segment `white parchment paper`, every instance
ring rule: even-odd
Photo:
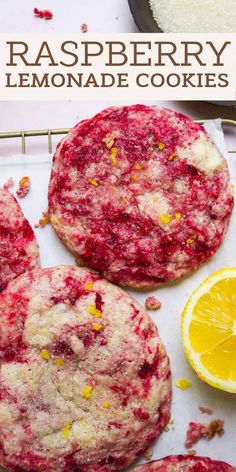
[[[203,439],[194,447],[199,455],[206,455],[219,460],[224,460],[236,465],[235,429],[236,423],[236,395],[226,393],[209,386],[199,380],[185,358],[181,342],[180,331],[180,320],[182,311],[187,300],[192,291],[211,273],[221,268],[236,266],[236,216],[234,211],[225,240],[218,252],[212,259],[189,277],[175,284],[144,293],[136,291],[128,291],[143,305],[148,294],[155,294],[162,304],[161,310],[149,313],[157,325],[170,357],[173,380],[173,392],[172,415],[174,422],[169,428],[169,432],[164,432],[153,447],[153,460],[171,454],[182,454],[186,452],[184,445],[185,436],[188,424],[192,420],[207,422],[215,418],[225,419],[225,434],[222,438],[216,437],[209,442]],[[23,210],[33,227],[40,218],[43,210],[47,209],[47,189],[50,172],[52,157],[47,154],[33,156],[0,157],[0,186],[11,176],[16,184],[23,175],[30,176],[32,183],[31,191],[28,196],[20,201]],[[40,248],[42,268],[60,264],[74,264],[74,258],[62,245],[49,225],[43,228],[35,229]],[[220,120],[215,120],[207,123],[206,127],[228,160],[232,183],[235,184],[236,176],[236,163],[235,154],[227,155],[224,138],[221,126]],[[189,378],[192,382],[192,387],[184,391],[175,388],[175,379]],[[206,406],[211,408],[215,411],[212,416],[203,415],[199,410],[199,406]],[[12,192],[16,190],[16,185]]]

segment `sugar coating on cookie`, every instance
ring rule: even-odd
[[[169,456],[163,459],[156,461],[151,462],[137,467],[133,469],[133,472],[236,472],[236,468],[224,462],[220,461],[213,460],[209,458],[205,457],[199,457],[197,456],[193,457],[177,455],[178,456]]]
[[[58,235],[67,246],[90,266],[104,274],[106,278],[123,285],[140,287],[153,286],[165,281],[178,279],[196,268],[214,254],[224,237],[233,205],[233,200],[226,161],[204,128],[183,115],[164,108],[137,105],[106,109],[93,118],[78,124],[58,146],[54,159],[49,189],[49,207],[52,223]]]
[[[31,270],[39,266],[39,252],[38,247],[34,233],[29,223],[24,216],[18,203],[12,194],[8,190],[0,188],[0,291],[4,289],[11,280],[28,270]]]
[[[11,282],[0,296],[1,323],[0,328],[0,440],[1,444],[0,463],[10,471],[51,472],[94,472],[117,471],[124,468],[141,454],[158,436],[169,420],[170,412],[171,390],[169,361],[155,325],[143,307],[127,294],[88,270],[69,266],[62,266],[26,273]]]

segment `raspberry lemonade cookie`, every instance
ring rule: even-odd
[[[49,189],[49,207],[52,223],[58,235],[72,252],[111,281],[129,286],[143,287],[154,286],[159,283],[180,278],[197,267],[215,253],[225,235],[233,205],[233,200],[226,161],[204,128],[183,115],[163,108],[138,105],[129,107],[109,108],[92,118],[78,124],[59,145],[55,154]]]
[[[62,266],[26,273],[12,281],[0,296],[1,323],[0,328],[0,354],[1,360],[0,383],[0,440],[1,444],[0,463],[10,471],[51,472],[101,472],[122,470],[146,449],[156,439],[169,419],[171,392],[169,361],[153,321],[138,303],[120,289],[87,270],[73,267]]]
[[[39,254],[38,247],[34,233],[29,223],[25,218],[18,203],[12,194],[8,191],[0,188],[0,291],[4,289],[8,283],[11,280],[28,270],[34,269],[39,266]]]
[[[221,461],[217,461],[202,457],[178,456],[170,456],[160,460],[151,462],[144,465],[139,466],[133,469],[133,472],[236,472],[236,468],[226,463]]]

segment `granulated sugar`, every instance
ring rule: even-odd
[[[165,32],[236,32],[236,0],[153,0],[149,0],[153,15],[154,18],[161,29]]]

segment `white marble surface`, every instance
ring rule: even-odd
[[[80,32],[80,27],[82,23],[88,23],[89,32],[93,33],[120,32],[138,32],[129,9],[127,0],[51,0],[25,0],[21,2],[18,0],[0,0],[0,32],[60,32],[73,33]],[[54,16],[52,20],[48,21],[34,17],[33,11],[34,7],[41,9],[50,9]]]

